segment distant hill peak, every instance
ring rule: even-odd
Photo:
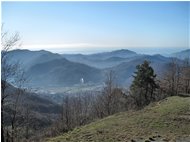
[[[190,49],[186,49],[178,52],[172,53],[174,54],[178,54],[183,53],[190,52]]]
[[[123,52],[132,53],[136,54],[136,52],[126,49],[122,49],[118,50],[115,50],[111,52],[119,53]]]
[[[190,49],[186,49],[184,50],[183,50],[179,52],[174,53],[170,56],[175,57],[176,57],[180,59],[183,59],[190,58]]]
[[[118,49],[120,50],[116,50],[105,52],[96,53],[93,55],[101,54],[119,54],[123,53],[132,54],[138,54],[136,52],[126,49]],[[90,54],[92,55],[94,54]]]

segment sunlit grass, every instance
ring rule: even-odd
[[[50,139],[49,138],[49,142],[64,142],[68,141],[75,142],[82,141],[80,142],[91,141],[97,142],[100,141],[104,142],[119,141],[129,141],[132,139],[145,139],[155,135],[159,135],[163,137],[167,137],[169,139],[174,139],[180,136],[186,136],[190,135],[190,97],[186,98],[180,97],[174,96],[176,97],[170,97],[162,101],[154,103],[148,106],[143,110],[127,112],[119,113],[108,117],[101,120],[98,120],[88,125],[78,128],[77,128],[70,132],[54,138]]]

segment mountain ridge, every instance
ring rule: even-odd
[[[63,59],[57,59],[35,65],[31,67],[27,73],[28,75],[33,77],[33,79],[32,79],[34,84],[39,84],[38,81],[34,81],[38,79],[43,80],[40,84],[46,84],[46,85],[50,84],[69,85],[79,84],[80,83],[80,79],[83,78],[86,83],[91,82],[99,82],[101,79],[101,71],[93,67],[90,67],[84,64],[77,63],[69,61],[67,59],[61,58]],[[90,75],[93,74],[93,76]]]
[[[172,61],[172,57],[166,57],[162,55],[158,54],[153,55],[139,54],[135,52],[125,49],[115,50],[110,52],[106,52],[86,55],[80,54],[71,54],[65,55],[67,54],[61,55],[63,54],[52,53],[48,51],[42,50],[38,51],[22,50],[14,50],[9,52],[10,56],[14,62],[20,60],[23,62],[23,66],[22,66],[25,70],[28,76],[30,76],[31,81],[31,85],[42,86],[69,86],[73,85],[80,84],[80,80],[82,77],[85,81],[85,83],[92,83],[96,84],[98,83],[102,83],[105,78],[105,73],[110,70],[113,70],[118,78],[118,83],[125,86],[129,86],[132,80],[132,75],[135,70],[137,64],[141,63],[145,60],[149,60],[154,69],[157,74],[162,75],[162,69],[165,68],[168,63]],[[186,50],[182,52],[186,53]]]

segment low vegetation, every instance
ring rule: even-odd
[[[147,140],[147,142],[153,140],[159,140],[163,141],[178,140],[185,141],[185,139],[190,139],[190,97],[187,98],[176,96],[172,97],[169,97],[161,101],[153,103],[141,110],[137,111],[131,111],[119,113],[113,115],[96,121],[88,125],[82,127],[76,128],[74,130],[60,136],[46,140],[52,142],[75,142],[79,141],[84,142],[84,141],[109,142],[114,141],[112,142],[119,141],[143,141]]]

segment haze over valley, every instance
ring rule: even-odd
[[[112,70],[116,74],[117,78],[117,84],[122,87],[128,89],[132,82],[133,78],[133,74],[137,65],[143,63],[144,59],[150,61],[153,68],[158,76],[161,77],[164,75],[164,70],[171,61],[175,58],[180,62],[189,56],[190,51],[189,49],[179,52],[173,53],[166,57],[166,56],[159,54],[150,55],[146,54],[139,54],[133,51],[127,49],[123,49],[106,52],[91,54],[62,54],[54,53],[44,50],[34,51],[18,49],[19,50],[13,50],[8,53],[8,56],[10,56],[11,62],[19,63],[25,71],[28,81],[26,87],[31,88],[34,92],[51,94],[62,93],[67,92],[68,93],[92,90],[101,90],[104,85],[104,82],[106,73]],[[81,79],[85,80],[81,83]]]

